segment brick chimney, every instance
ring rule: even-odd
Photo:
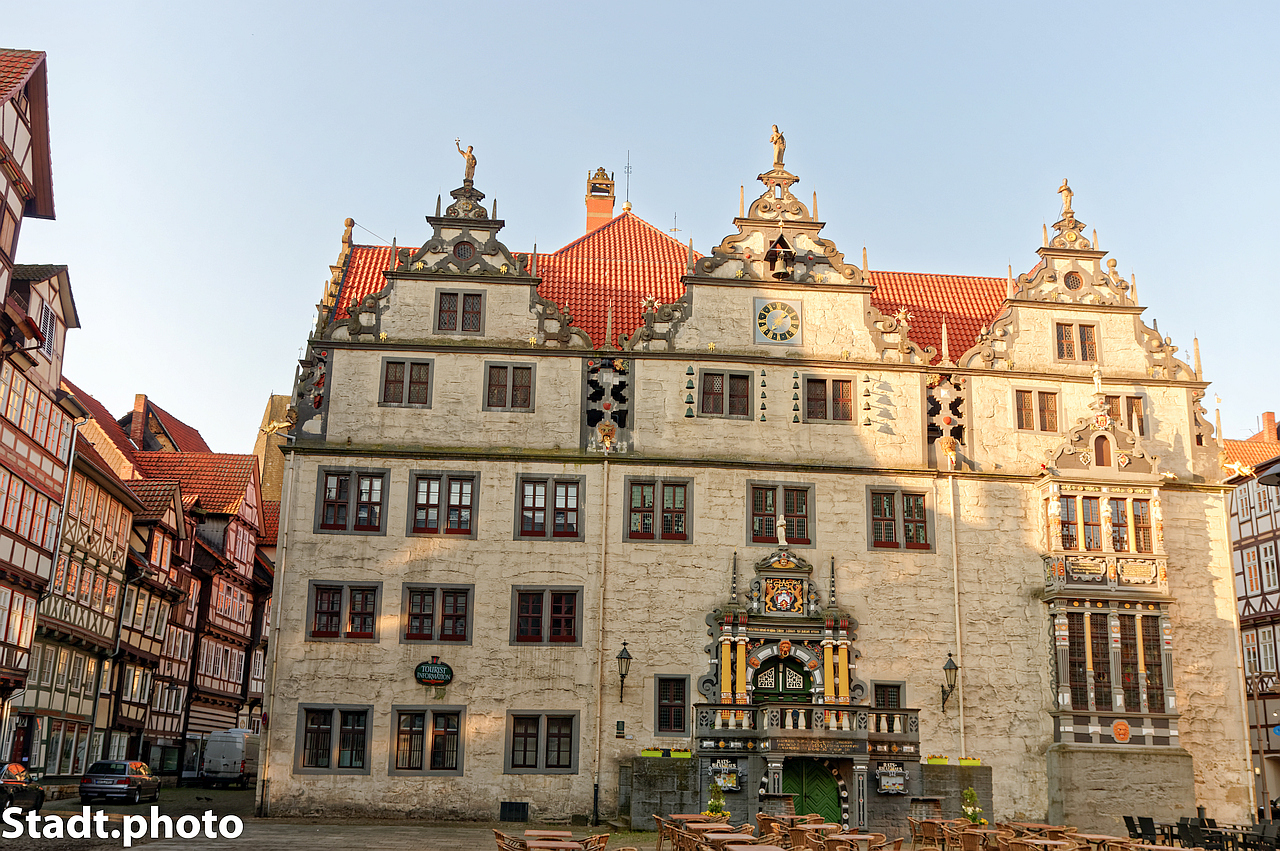
[[[144,449],[144,436],[146,432],[146,408],[147,398],[145,394],[136,394],[133,412],[130,422],[130,439],[138,449]]]
[[[1276,416],[1274,412],[1267,411],[1262,414],[1263,426],[1263,434],[1265,440],[1273,441],[1278,439],[1277,432]]]
[[[615,184],[611,174],[606,173],[603,167],[599,167],[593,175],[589,176],[585,201],[587,209],[586,233],[590,233],[614,218]]]

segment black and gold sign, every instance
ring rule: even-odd
[[[755,299],[755,342],[760,343],[787,343],[796,344],[800,343],[801,325],[801,303],[797,302],[779,300]]]

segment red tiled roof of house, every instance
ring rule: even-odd
[[[264,500],[261,507],[262,529],[259,538],[259,546],[275,546],[278,538],[278,526],[281,501]]]
[[[688,248],[634,214],[627,211],[553,253],[538,255],[539,293],[563,308],[567,306],[573,317],[573,325],[587,332],[596,346],[610,343],[617,345],[618,334],[629,334],[642,324],[642,301],[650,295],[666,305],[675,301],[685,292],[680,280],[687,270]],[[613,340],[607,340],[610,306],[612,310]]]
[[[975,343],[983,325],[989,325],[998,315],[1007,296],[1007,279],[970,276],[880,271],[870,270],[871,282],[876,288],[871,297],[872,304],[886,315],[892,315],[904,306],[911,314],[909,338],[923,346],[936,348],[935,361],[942,358],[942,323],[946,322],[949,352],[952,359],[956,360]]]
[[[101,455],[88,440],[76,440],[75,456],[83,459],[99,473],[101,477],[108,480],[122,490],[129,492],[133,491],[129,484],[119,477],[108,462]],[[136,510],[136,506],[129,506],[131,511]]]
[[[172,504],[175,489],[180,488],[180,483],[176,480],[152,479],[137,479],[125,483],[143,505],[143,510],[137,514],[137,519],[144,521],[161,520]]]
[[[90,416],[123,455],[128,459],[133,460],[135,449],[129,437],[123,430],[103,405],[95,398],[79,388],[64,376],[62,383],[88,411]]]
[[[0,48],[0,100],[6,100],[16,92],[27,80],[45,55],[42,51]]]
[[[184,496],[198,497],[201,505],[206,511],[222,514],[234,514],[238,512],[257,467],[257,456],[216,453],[181,453],[151,451],[135,453],[138,467],[145,477],[175,480],[181,484]]]
[[[350,317],[349,307],[352,302],[361,300],[366,296],[380,291],[387,285],[383,273],[390,268],[394,255],[392,246],[377,246],[353,244],[341,282],[335,305],[333,320],[341,320]]]
[[[1228,439],[1222,439],[1224,458],[1224,463],[1238,462],[1242,465],[1255,467],[1280,455],[1280,441],[1270,440],[1256,440],[1252,438],[1246,440]]]
[[[207,444],[197,429],[188,425],[163,409],[148,398],[147,403],[173,441],[179,452],[187,453],[212,453],[213,451]]]

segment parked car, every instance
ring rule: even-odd
[[[44,790],[36,784],[27,769],[19,763],[9,763],[0,772],[0,783],[3,787],[3,798],[0,809],[6,809],[12,806],[17,806],[38,813],[44,804],[45,796]]]
[[[80,780],[79,791],[82,804],[87,803],[95,797],[109,798],[116,797],[122,798],[131,803],[137,803],[145,797],[152,801],[159,801],[160,781],[143,762],[124,760],[104,760],[93,763]]]
[[[245,786],[255,783],[258,771],[258,758],[260,743],[260,735],[248,729],[233,729],[211,733],[208,738],[202,762],[201,777],[205,784],[224,784],[238,783]]]

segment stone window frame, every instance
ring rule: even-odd
[[[511,585],[509,635],[509,645],[513,647],[582,647],[583,641],[584,585]],[[572,593],[576,595],[575,617],[575,641],[551,641],[549,636],[550,620],[550,597],[551,593]],[[543,594],[542,637],[539,641],[520,641],[517,636],[518,604],[520,593],[539,593]]]
[[[744,496],[745,532],[745,545],[753,547],[778,547],[777,542],[753,541],[752,526],[752,493],[754,488],[766,488],[771,487],[775,489],[775,505],[785,506],[784,489],[804,489],[808,491],[807,497],[808,543],[795,543],[788,535],[788,547],[803,549],[817,549],[817,527],[818,515],[816,501],[816,484],[811,482],[796,482],[776,480],[766,480],[748,479],[745,484],[746,488]]]
[[[478,511],[480,499],[481,472],[477,470],[438,470],[414,469],[409,471],[409,482],[407,493],[405,532],[406,537],[444,538],[470,540],[476,540],[478,536]],[[454,532],[443,529],[434,532],[428,531],[415,531],[414,526],[416,503],[417,482],[422,478],[438,478],[442,480],[441,526],[447,525],[447,482],[452,479],[468,479],[472,480],[471,528],[468,533]]]
[[[1056,364],[1082,364],[1089,365],[1096,364],[1100,366],[1104,364],[1100,333],[1101,322],[1093,319],[1083,321],[1076,319],[1053,317],[1051,321],[1052,326],[1051,337],[1051,346],[1052,362]],[[1069,326],[1075,356],[1070,358],[1060,358],[1058,351],[1058,330],[1059,326]],[[1080,334],[1080,329],[1083,325],[1093,329],[1095,359],[1087,360],[1081,356],[1082,344]]]
[[[372,762],[372,731],[374,716],[373,705],[300,702],[297,709],[296,729],[293,766],[293,775],[370,775]],[[343,712],[365,712],[365,765],[361,768],[337,768],[341,736],[341,714]],[[306,718],[307,711],[326,711],[330,711],[330,765],[326,767],[304,767]]]
[[[693,540],[694,502],[694,477],[641,476],[624,476],[623,489],[623,507],[622,542],[637,542],[671,544],[687,544]],[[634,537],[630,529],[631,497],[631,488],[633,484],[639,485],[652,484],[655,488],[655,530],[652,537]],[[685,485],[685,531],[682,537],[664,537],[661,531],[661,488],[665,485]]]
[[[581,747],[581,712],[577,710],[556,711],[552,710],[508,710],[506,714],[503,760],[503,774],[566,774],[570,775],[578,773]],[[572,718],[571,745],[572,743],[571,766],[564,768],[545,768],[547,718]],[[537,767],[513,767],[512,750],[515,717],[539,717],[539,723],[537,745]]]
[[[866,548],[868,552],[933,553],[937,546],[937,516],[931,491],[893,484],[876,485],[866,484],[865,489],[866,519]],[[894,545],[876,544],[874,534],[872,510],[873,506],[872,493],[879,494],[892,494],[895,508],[894,522],[895,530],[895,540]],[[902,498],[906,495],[924,497],[926,533],[928,540],[927,546],[907,545],[904,534],[904,502]]]
[[[1014,384],[1009,387],[1011,418],[1011,428],[1017,433],[1028,434],[1065,435],[1064,423],[1066,419],[1064,412],[1063,397],[1060,386],[1048,387],[1018,384]],[[1056,410],[1057,428],[1052,430],[1041,429],[1040,406],[1040,394],[1049,394],[1056,397]],[[1018,391],[1032,392],[1033,408],[1033,428],[1024,428],[1019,425],[1018,414]]]
[[[380,632],[381,614],[385,600],[382,580],[370,581],[359,581],[341,580],[329,581],[318,579],[308,580],[307,594],[306,623],[304,630],[304,640],[318,642],[340,642],[376,644],[380,642]],[[350,611],[350,592],[351,588],[375,588],[374,630],[372,637],[352,637],[347,634]],[[316,593],[319,588],[341,588],[341,602],[339,612],[339,634],[335,636],[314,635]]]
[[[654,737],[666,737],[687,739],[690,735],[692,719],[691,712],[692,703],[691,678],[688,674],[665,674],[659,673],[654,676],[653,694],[654,704],[653,725],[652,729]],[[660,722],[661,705],[660,700],[662,681],[683,681],[684,687],[684,706],[682,712],[682,723],[683,729],[679,731],[665,731],[661,729]]]
[[[538,363],[533,361],[523,362],[516,361],[484,360],[482,364],[481,386],[482,400],[481,410],[487,412],[522,413],[535,413],[537,404],[537,379]],[[512,387],[511,378],[513,368],[530,368],[529,404],[527,407],[489,406],[489,379],[491,367],[503,367],[507,369],[508,380],[506,401],[510,402],[510,392]]]
[[[387,513],[391,480],[391,468],[346,467],[326,465],[322,465],[317,468],[317,477],[315,503],[313,519],[313,533],[321,535],[343,535],[386,536],[388,523]],[[379,530],[354,529],[359,478],[361,475],[379,476],[383,478]],[[324,509],[326,476],[332,474],[347,474],[351,480],[348,486],[347,509],[347,525],[345,529],[327,528],[322,526]]]
[[[754,417],[754,408],[755,372],[750,369],[745,370],[726,367],[722,369],[699,368],[697,385],[694,391],[696,395],[694,404],[695,416],[701,417],[742,421],[751,421]],[[723,391],[725,413],[709,413],[703,411],[703,389],[707,374],[717,374],[725,376],[725,386]],[[729,396],[728,379],[732,376],[746,377],[748,382],[747,405],[747,414],[731,414],[727,412]]]
[[[441,335],[472,336],[484,336],[488,306],[487,291],[476,289],[462,289],[450,287],[437,287],[434,291],[432,303],[433,316],[431,325],[433,334]],[[480,328],[476,331],[467,331],[461,330],[464,295],[477,295],[481,296]],[[440,318],[440,299],[443,294],[455,294],[458,298],[458,308],[457,312],[459,329],[455,330],[441,330],[439,326]]]
[[[1109,399],[1116,399],[1119,407],[1120,417],[1112,416],[1113,420],[1117,423],[1122,424],[1130,431],[1140,437],[1146,437],[1146,431],[1148,400],[1146,393],[1122,393],[1104,393],[1105,400],[1109,404]],[[1135,399],[1138,403],[1140,418],[1136,424],[1140,427],[1135,430],[1132,403]]]
[[[393,704],[391,708],[390,734],[387,776],[412,777],[459,777],[464,776],[466,744],[466,705],[409,705]],[[423,767],[419,769],[396,768],[399,731],[399,718],[402,713],[419,713],[426,714],[423,749]],[[453,769],[432,769],[430,765],[431,749],[434,727],[434,718],[436,714],[458,715],[458,748],[457,767]]]
[[[803,423],[825,424],[854,426],[858,424],[857,396],[852,392],[857,384],[856,376],[825,373],[802,373],[800,380],[800,418]],[[826,382],[825,399],[827,417],[823,419],[810,419],[808,408],[808,384],[810,380]],[[847,381],[850,386],[850,416],[848,420],[832,418],[833,407],[832,381]]]
[[[434,358],[420,358],[383,356],[380,362],[379,381],[377,387],[377,406],[391,408],[430,409],[436,382],[436,371]],[[425,403],[408,403],[410,366],[422,364],[428,365],[427,398]],[[401,363],[405,365],[405,377],[400,402],[390,402],[384,401],[387,368],[389,363]]]
[[[512,539],[516,541],[540,541],[581,542],[585,540],[587,494],[586,475],[534,474],[520,474],[516,478],[513,513]],[[576,482],[578,486],[578,531],[576,536],[554,536],[554,485],[560,482]],[[544,534],[537,534],[521,535],[521,519],[523,486],[525,482],[541,482],[547,486],[548,492],[546,510],[549,516],[544,523]]]
[[[397,632],[400,644],[411,645],[431,645],[447,647],[458,646],[470,646],[473,642],[475,619],[475,603],[476,597],[474,584],[458,583],[404,582],[401,588],[400,616],[398,621]],[[468,605],[464,640],[441,639],[441,620],[443,616],[441,591],[466,591]],[[410,591],[419,591],[429,589],[434,590],[432,639],[406,638],[409,614]]]

